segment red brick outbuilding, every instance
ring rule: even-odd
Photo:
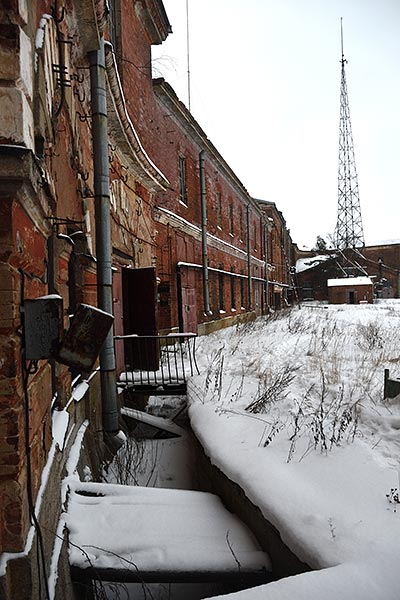
[[[327,281],[328,291],[328,299],[330,304],[350,304],[373,303],[373,283],[370,277],[353,277],[334,279],[330,279]]]

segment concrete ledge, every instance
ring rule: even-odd
[[[137,583],[222,583],[239,584],[243,586],[253,586],[265,584],[271,581],[270,573],[266,570],[257,570],[259,571],[241,569],[236,571],[191,571],[193,572],[175,571],[141,571],[131,568],[121,569],[93,568],[95,567],[82,568],[71,566],[71,578],[74,583],[85,582],[90,582],[94,580],[113,582]]]
[[[257,315],[255,311],[241,313],[219,319],[213,321],[201,323],[198,326],[198,335],[207,335],[221,329],[235,325],[252,321],[256,319]]]
[[[196,475],[198,489],[216,494],[220,497],[227,509],[238,516],[250,529],[258,541],[261,547],[270,557],[272,564],[272,575],[274,579],[295,575],[312,570],[310,566],[302,562],[285,544],[282,540],[279,531],[265,519],[259,508],[248,499],[241,487],[231,480],[211,462],[198,440],[194,438],[193,442],[196,467]]]

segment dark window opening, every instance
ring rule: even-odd
[[[242,208],[240,208],[239,215],[239,232],[240,238],[243,242],[244,238],[243,221],[243,212]]]
[[[233,234],[234,230],[234,226],[233,209],[233,205],[231,202],[229,205],[229,232],[232,236]]]
[[[233,266],[231,269],[232,275],[230,279],[230,283],[231,301],[231,307],[232,309],[236,309],[236,293],[235,295],[236,289],[236,283],[235,270]]]
[[[216,205],[217,213],[217,226],[221,228],[222,228],[222,197],[220,192],[217,192],[217,201]]]
[[[314,298],[314,291],[312,285],[308,284],[308,285],[303,287],[303,299],[306,300],[308,299],[313,300]]]
[[[224,296],[224,275],[221,271],[223,270],[223,266],[221,263],[219,266],[220,272],[218,273],[219,291],[219,310],[223,311],[224,309],[225,311]]]
[[[245,282],[244,277],[241,277],[240,280],[240,295],[241,307],[245,308]],[[243,271],[241,271],[241,275],[243,275]]]
[[[187,183],[186,162],[186,158],[183,156],[179,156],[178,170],[179,180],[179,197],[181,202],[187,205]]]

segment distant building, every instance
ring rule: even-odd
[[[280,308],[292,303],[296,299],[293,275],[295,262],[294,257],[294,246],[283,215],[274,202],[260,199],[257,202],[267,220],[268,228],[267,243],[268,279],[268,305],[276,309]]]
[[[328,301],[332,304],[350,304],[373,303],[373,281],[368,277],[345,277],[338,279],[330,279],[327,281],[328,293]]]
[[[300,300],[312,299],[322,301],[328,300],[328,280],[346,277],[355,277],[366,276],[370,277],[373,283],[374,298],[400,298],[400,240],[368,246],[361,249],[350,249],[342,251],[329,250],[322,254],[315,251],[301,251],[295,246],[296,262],[296,282],[298,294]]]

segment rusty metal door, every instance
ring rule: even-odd
[[[123,314],[122,291],[122,270],[121,266],[116,264],[112,266],[116,269],[113,274],[113,303],[114,325],[114,335],[116,336],[124,334]],[[116,369],[118,374],[124,370],[124,360],[123,343],[115,343],[115,351]]]
[[[196,292],[195,288],[188,288],[182,287],[182,308],[183,326],[184,332],[188,332],[197,333],[197,313]]]

